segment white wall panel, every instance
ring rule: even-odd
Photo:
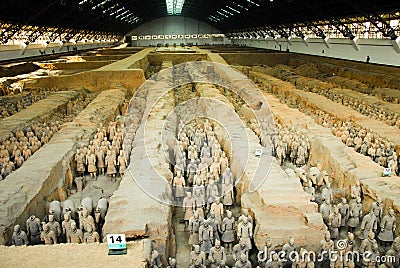
[[[222,32],[210,25],[195,19],[181,16],[169,16],[167,17],[159,18],[141,25],[126,35],[129,36],[135,36],[158,35],[177,35],[210,34],[219,34]],[[178,45],[182,43],[186,44],[191,43],[195,45],[203,45],[207,44],[212,45],[224,45],[232,43],[229,39],[225,38],[221,41],[216,41],[211,38],[201,39],[186,38],[184,39],[175,39],[163,40],[159,39],[155,40],[139,40],[131,42],[133,46],[155,46],[158,44],[166,45],[165,44],[173,45],[174,43]]]
[[[46,55],[53,54],[63,53],[68,52],[73,52],[73,46],[62,46],[58,43],[53,43],[48,46],[40,45],[34,44],[36,45],[30,45],[24,49],[24,47],[19,45],[0,45],[0,61],[10,60],[15,59],[20,59],[30,57],[41,56],[40,50],[45,51]],[[102,42],[100,43],[79,43],[75,45],[78,51],[98,48],[107,47],[111,46],[113,44],[106,42]],[[52,52],[54,48],[54,53]]]
[[[295,38],[289,42],[285,39],[279,39],[275,40],[271,39],[264,40],[248,39],[240,39],[232,40],[235,44],[267,49],[287,51],[287,48],[291,52],[321,56],[344,59],[358,61],[366,61],[367,56],[371,57],[369,62],[374,63],[397,66],[400,66],[400,53],[397,52],[394,45],[394,41],[383,39],[359,39],[357,42],[358,51],[350,39],[328,39],[328,47],[322,39],[311,39],[307,40],[307,46],[301,38]]]
[[[210,25],[195,19],[179,16],[169,16],[167,17],[159,18],[141,25],[127,34],[127,36],[138,35],[174,35],[197,34],[201,34],[222,33]]]

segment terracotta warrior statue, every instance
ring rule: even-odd
[[[79,150],[81,149],[77,149],[76,156],[75,154],[75,159],[77,166],[77,172],[81,178],[82,177],[84,176],[85,168],[85,164],[84,166],[85,160],[85,155]]]
[[[330,233],[328,230],[325,234],[325,238],[320,241],[319,246],[320,254],[324,254],[323,257],[325,260],[329,254],[329,252],[333,252],[334,250],[334,243],[331,239]]]
[[[335,239],[339,238],[339,228],[341,227],[341,223],[342,219],[341,220],[341,215],[337,206],[334,206],[333,211],[329,216],[328,223],[328,227],[331,235],[331,239],[335,240]]]
[[[215,202],[211,204],[210,211],[211,213],[211,211],[215,213],[215,217],[218,221],[219,226],[222,222],[222,218],[224,213],[224,207],[222,203],[221,202],[219,197],[215,197]]]
[[[378,224],[377,219],[371,208],[371,210],[370,213],[365,215],[361,223],[360,230],[361,231],[360,235],[360,239],[365,239],[368,237],[368,233],[371,231],[376,232]]]
[[[200,250],[200,246],[198,245],[194,245],[194,249],[190,254],[190,264],[195,265],[200,265],[198,264],[204,265],[206,260],[206,258],[205,253]]]
[[[285,244],[283,245],[282,250],[284,253],[285,251],[285,260],[286,258],[285,266],[291,267],[292,263],[292,262],[289,257],[291,256],[292,252],[296,251],[297,249],[297,247],[295,243],[295,239],[294,236],[290,236],[289,239],[289,241]]]
[[[322,204],[320,205],[319,212],[320,212],[325,224],[328,225],[329,217],[330,213],[331,215],[332,209],[331,205],[329,201],[324,199]]]
[[[177,174],[173,181],[173,185],[175,188],[175,195],[176,201],[179,205],[183,203],[182,202],[185,196],[185,189],[186,183],[184,178],[182,175],[181,171],[177,171]]]
[[[77,187],[77,191],[80,192],[83,190],[85,182],[85,178],[83,177],[76,177],[74,180]]]
[[[238,244],[236,244],[233,248],[233,258],[235,262],[239,260],[241,255],[244,254],[247,256],[248,256],[249,252],[249,248],[248,248],[245,240],[243,239],[241,239]]]
[[[202,219],[199,215],[199,212],[195,211],[194,212],[192,217],[189,221],[189,224],[188,229],[190,233],[188,244],[191,246],[200,244],[199,243],[199,229],[203,222],[203,217]]]
[[[393,208],[390,208],[388,214],[389,215],[384,216],[380,224],[380,232],[378,235],[378,239],[381,241],[386,245],[383,246],[389,247],[392,242],[393,242],[394,238],[394,234],[396,230],[396,219]]]
[[[71,230],[71,225],[74,221],[74,223],[76,222],[72,219],[71,218],[71,212],[68,212],[64,214],[64,221],[62,223],[62,231],[63,237],[67,242],[67,238],[68,234]]]
[[[258,261],[258,263],[266,263],[271,256],[272,252],[273,254],[272,241],[271,237],[268,233],[267,235],[267,237],[265,240],[265,244],[263,249],[259,251],[257,255]]]
[[[222,191],[221,189],[222,198],[222,202],[224,206],[231,207],[234,203],[234,196],[233,185],[229,180],[225,180],[222,185]]]
[[[373,258],[379,255],[378,248],[378,244],[375,238],[375,236],[374,232],[370,231],[369,231],[367,236],[366,238],[362,240],[359,250],[361,254],[367,253],[367,251],[370,255],[366,258],[362,258],[362,261],[363,267],[376,267],[376,258]]]
[[[221,264],[226,262],[226,258],[227,256],[224,247],[222,247],[220,241],[218,240],[215,241],[215,246],[211,248],[210,253],[208,259],[211,264],[211,268],[219,268]]]
[[[351,187],[351,197],[355,202],[357,198],[362,198],[362,189],[360,185],[360,181],[357,180],[354,186]]]
[[[282,262],[280,261],[277,253],[273,253],[271,258],[267,261],[265,267],[268,268],[282,268],[283,266]],[[302,254],[301,256],[303,256]],[[296,265],[295,263],[294,265]],[[294,267],[293,265],[292,267]],[[306,267],[308,267],[307,265]]]
[[[62,234],[62,232],[60,224],[55,220],[55,216],[52,214],[51,213],[48,217],[49,221],[47,224],[51,231],[52,230],[56,236],[57,240],[60,241],[60,238]]]
[[[84,235],[83,238],[83,242],[87,243],[91,243],[100,242],[100,238],[99,234],[95,231],[94,231],[92,226],[89,224],[87,227],[87,231]]]
[[[391,268],[400,267],[400,236],[399,236],[395,238],[390,249],[387,251],[386,255],[394,256],[395,257],[394,262],[392,260],[392,266],[393,267],[389,266]]]
[[[85,207],[82,212],[79,218],[79,225],[83,232],[84,231],[88,231],[88,226],[91,225],[92,229],[95,229],[95,225],[94,220],[92,216],[88,214],[88,211]]]
[[[115,180],[116,174],[116,159],[115,155],[112,154],[111,150],[109,150],[107,151],[107,155],[105,158],[105,163],[107,167],[107,175],[111,177],[112,179],[112,181],[117,181]]]
[[[202,226],[200,226],[199,231],[199,240],[201,251],[207,254],[209,254],[214,240],[214,231],[212,227],[211,225],[210,227],[208,220],[204,220]]]
[[[250,223],[253,223],[253,219],[250,215],[248,209],[244,208],[242,211],[242,215],[238,218],[238,222],[242,222],[244,218],[247,218]]]
[[[350,205],[349,217],[348,224],[348,231],[352,233],[354,233],[355,230],[358,226],[362,217],[362,207],[361,198],[359,197],[357,197],[355,202]]]
[[[215,213],[212,211],[210,211],[208,216],[207,220],[209,224],[213,229],[214,234],[213,237],[216,240],[220,240],[219,232],[220,230],[220,224],[216,218]]]
[[[26,223],[27,229],[27,233],[30,240],[30,244],[32,245],[36,245],[41,243],[40,235],[42,230],[41,220],[34,215],[33,215],[29,217]]]
[[[206,194],[207,208],[209,209],[211,205],[217,198],[219,193],[218,186],[215,184],[213,179],[210,179],[209,182],[209,184],[206,189]]]
[[[79,229],[77,229],[75,222],[72,222],[71,225],[71,230],[67,236],[67,243],[79,243],[77,244],[83,243],[83,234],[81,230]]]
[[[28,237],[27,236],[25,232],[21,230],[20,225],[15,225],[14,228],[14,232],[12,236],[12,245],[18,246],[29,245]]]
[[[187,164],[188,180],[189,185],[193,185],[194,183],[194,179],[197,169],[197,164],[195,163],[195,159],[192,159],[188,165]]]
[[[93,155],[91,151],[88,151],[88,155],[86,157],[86,163],[88,167],[88,171],[91,177],[96,177],[97,168],[96,165],[96,157],[94,153]]]
[[[232,217],[232,212],[228,210],[226,213],[227,216],[223,219],[221,226],[222,237],[221,237],[223,242],[224,242],[225,247],[227,247],[230,253],[231,251],[232,253],[232,243],[234,242],[235,238],[234,232],[235,228],[235,220],[233,216]]]
[[[204,218],[205,199],[205,190],[204,185],[200,185],[199,183],[201,182],[197,182],[197,183],[193,188],[193,197],[195,200],[195,210],[198,211],[201,217]]]
[[[48,223],[43,225],[43,230],[40,236],[41,237],[41,241],[44,241],[45,245],[49,245],[56,244],[57,242],[57,238],[55,233],[50,228]]]
[[[219,161],[222,175],[224,173],[229,164],[228,158],[226,157],[226,153],[223,151]]]
[[[157,250],[153,249],[152,250],[149,263],[151,268],[160,268],[162,267],[161,256]]]
[[[99,171],[99,174],[104,175],[105,171],[105,160],[104,151],[99,148],[101,147],[97,147],[95,151],[97,167]]]
[[[177,266],[177,263],[175,258],[169,258],[168,262],[169,266],[168,264],[167,268],[179,268],[179,266]]]
[[[337,206],[341,215],[341,229],[345,227],[347,222],[349,218],[350,208],[347,202],[346,198],[342,198],[341,203],[340,202]]]
[[[251,240],[253,236],[253,226],[251,222],[250,223],[247,217],[246,217],[240,222],[239,223],[237,229],[237,234],[238,240],[242,239],[245,241],[246,245],[249,249],[253,249],[252,248]]]
[[[121,178],[124,174],[126,169],[127,164],[126,159],[124,153],[124,151],[122,150],[120,150],[120,155],[119,155],[117,163],[119,167],[119,171]]]
[[[251,268],[252,266],[251,267],[251,263],[248,259],[248,256],[244,253],[243,252],[240,256],[240,257],[236,262],[234,267],[237,268]]]
[[[185,225],[185,229],[187,229],[190,218],[193,217],[194,213],[193,213],[196,206],[195,201],[196,200],[192,197],[192,193],[187,191],[186,196],[183,200],[183,208]]]

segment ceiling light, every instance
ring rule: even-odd
[[[166,0],[167,10],[168,15],[180,15],[182,11],[185,0]]]

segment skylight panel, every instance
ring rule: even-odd
[[[167,11],[168,15],[179,15],[183,12],[182,11],[184,4],[185,0],[166,0]]]

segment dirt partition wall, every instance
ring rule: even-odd
[[[300,54],[291,54],[294,56],[290,57],[294,60],[296,60],[309,63],[313,63],[330,64],[343,67],[355,69],[365,72],[376,73],[390,75],[400,76],[400,68],[398,67],[367,63],[346,60],[315,56]]]
[[[239,65],[248,66],[263,65],[274,66],[280,64],[287,64],[290,58],[290,54],[286,53],[219,53],[230,65]]]
[[[123,55],[127,54],[128,56],[136,53],[144,49],[141,47],[127,47],[125,48],[113,48],[99,49],[98,52],[99,54],[104,55],[112,55],[119,54]]]
[[[384,139],[389,140],[398,148],[400,144],[400,132],[398,128],[393,126],[389,126],[385,123],[363,115],[349,107],[332,101],[323,96],[310,92],[300,90],[295,86],[288,82],[283,81],[266,74],[256,72],[252,72],[251,76],[257,81],[262,83],[271,89],[274,94],[280,99],[297,107],[301,107],[308,112],[314,113],[316,111],[322,111],[333,116],[334,116],[344,122],[349,118],[351,118],[354,125],[362,127],[371,131]]]
[[[58,111],[66,110],[67,103],[76,99],[81,95],[85,96],[84,90],[76,90],[66,91],[62,91],[56,92],[45,99],[39,101],[13,115],[0,120],[0,143],[8,138],[10,134],[14,133],[18,130],[21,130],[25,128],[35,120],[41,121],[47,119],[53,114]]]
[[[96,267],[101,268],[113,267],[124,267],[147,268],[148,255],[151,255],[150,241],[146,240],[141,241],[127,242],[127,255],[108,256],[107,243],[73,244],[41,245],[37,246],[5,247],[0,245],[0,255],[2,258],[2,267],[19,267],[24,263],[32,267],[45,267],[49,265],[56,267]]]
[[[116,61],[114,60],[106,60],[102,61],[98,60],[99,61],[95,61],[75,62],[57,63],[51,64],[53,65],[55,69],[62,70],[74,70],[93,69],[97,69],[112,63]]]
[[[255,220],[255,232],[254,237],[257,248],[262,251],[267,236],[270,236],[274,247],[281,248],[291,235],[295,236],[296,243],[301,246],[307,246],[308,249],[317,250],[319,242],[322,238],[326,229],[316,206],[310,201],[311,196],[305,193],[301,186],[300,181],[289,177],[271,156],[270,148],[264,148],[260,145],[260,141],[253,131],[246,127],[246,139],[247,145],[243,143],[244,139],[238,125],[229,117],[224,127],[230,130],[232,134],[230,138],[233,145],[231,153],[231,169],[235,178],[240,180],[236,185],[237,199],[241,204],[242,208],[248,209]],[[231,83],[233,89],[238,90],[240,96],[248,101],[249,106],[253,107],[252,112],[239,111],[242,118],[249,123],[256,114],[260,122],[268,122],[271,116],[267,103],[259,99],[260,93],[248,78],[234,70],[221,65],[216,68],[217,74]],[[228,105],[232,105],[227,98],[210,89],[206,90],[199,88],[200,95],[219,99]],[[264,152],[261,157],[254,156],[257,149],[262,149]],[[223,136],[225,133],[216,128],[217,133]],[[224,114],[223,109],[216,114]],[[247,161],[241,156],[246,155]],[[241,146],[233,146],[238,143]]]
[[[121,84],[132,91],[136,90],[145,80],[144,70],[148,68],[147,56],[153,49],[149,48],[118,61],[102,67],[93,71],[89,71],[71,75],[58,76],[52,77],[39,78],[25,84],[25,88],[64,88],[83,87],[91,91],[96,92],[109,89],[114,83]],[[118,53],[117,49],[114,53]]]
[[[130,56],[128,55],[106,55],[96,54],[98,55],[88,56],[81,56],[81,58],[87,62],[94,61],[116,61],[124,59]]]
[[[53,201],[48,196],[58,196],[58,200],[62,201],[66,199],[66,193],[65,186],[68,174],[71,168],[71,163],[79,145],[83,143],[87,144],[99,125],[114,119],[124,101],[127,90],[122,87],[115,87],[111,89],[103,92],[91,103],[71,122],[64,125],[63,129],[56,133],[51,140],[24,163],[22,167],[12,173],[4,180],[0,182],[0,205],[0,226],[6,230],[4,241],[10,242],[14,224],[20,224],[24,230],[26,221],[30,215],[34,215],[42,219],[45,215],[47,202]]]
[[[317,124],[314,119],[294,108],[289,108],[288,105],[284,104],[277,98],[271,94],[264,92],[266,98],[277,121],[289,128],[293,128],[308,137],[311,143],[309,165],[318,167],[332,175],[332,185],[336,201],[339,201],[341,197],[345,197],[350,201],[350,188],[356,181],[360,181],[363,189],[363,212],[367,213],[371,208],[372,203],[377,201],[380,197],[384,204],[384,214],[386,214],[389,207],[394,207],[397,219],[400,220],[400,202],[399,186],[400,178],[395,176],[387,178],[382,177],[383,168],[366,156],[360,154],[343,144],[339,137],[334,136],[329,128],[326,128]],[[267,87],[273,86],[268,80],[257,80]],[[279,91],[280,87],[274,88]]]
[[[22,63],[6,65],[0,66],[0,77],[10,77],[28,73],[33,72],[41,68],[37,65],[31,62],[25,62],[27,63]]]
[[[263,65],[274,66],[279,64],[283,64],[297,67],[304,64],[310,63],[314,63],[321,71],[331,75],[334,73],[337,75],[371,84],[376,87],[387,88],[395,88],[400,89],[400,68],[388,66],[344,60],[315,56],[292,53],[276,52],[265,51],[265,53],[261,52],[256,53],[242,52],[238,51],[234,53],[226,52],[219,53],[230,65],[239,65],[248,66]]]
[[[202,53],[153,53],[148,55],[148,60],[151,65],[160,66],[162,65],[162,62],[167,61],[172,61],[173,65],[182,64],[180,63],[195,61],[206,61],[207,59],[207,55]]]
[[[144,72],[140,69],[133,69],[131,70],[103,71],[89,71],[71,75],[60,76],[41,78],[25,84],[25,88],[29,89],[46,88],[70,88],[83,87],[93,92],[96,92],[106,90],[114,83],[122,83],[127,88],[134,90],[138,88],[145,80]]]
[[[148,56],[144,56],[146,57],[143,57],[128,68],[129,69],[141,69],[145,71],[149,67],[150,63],[149,64]]]
[[[146,88],[146,92],[140,92],[134,98],[133,110],[128,110],[126,118],[133,117],[137,128],[135,133],[128,167],[117,190],[110,199],[109,207],[102,232],[103,236],[110,233],[124,233],[128,239],[135,239],[147,237],[154,242],[153,246],[163,256],[175,256],[175,241],[171,224],[172,208],[169,204],[171,196],[171,189],[169,183],[173,177],[163,146],[161,145],[165,118],[174,107],[175,103],[172,90],[159,99],[164,88],[171,88],[172,84],[162,83],[156,83],[152,81],[145,84],[141,89]],[[141,117],[139,110],[145,112]],[[136,103],[137,98],[142,99]],[[165,265],[167,260],[163,258]]]
[[[375,87],[384,88],[391,88],[400,89],[400,67],[392,67],[369,64],[359,63],[348,61],[323,58],[315,58],[297,55],[296,57],[290,59],[288,64],[295,67],[312,62],[315,64],[319,71],[330,75],[334,74],[343,77],[360,81],[361,82],[369,84]]]

